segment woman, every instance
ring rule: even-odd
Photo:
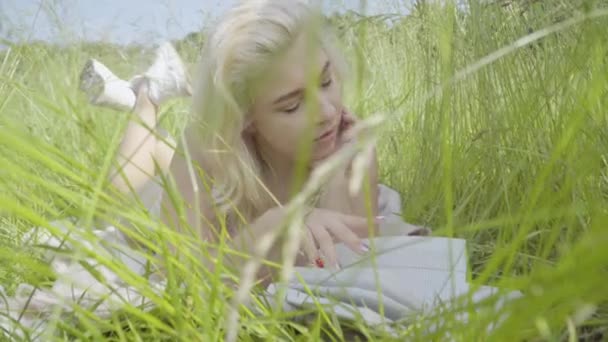
[[[149,96],[147,82],[141,82],[137,91],[137,102],[133,113],[136,118],[129,125],[120,148],[121,172],[113,174],[112,183],[123,191],[133,188],[140,191],[155,173],[158,164],[162,173],[167,170],[188,206],[180,218],[169,196],[163,196],[163,220],[171,227],[200,227],[200,235],[210,242],[218,237],[218,208],[225,216],[232,247],[252,255],[256,246],[249,241],[258,241],[285,220],[283,206],[302,185],[297,170],[302,147],[309,147],[309,161],[304,167],[303,179],[307,178],[315,167],[353,139],[351,128],[356,121],[342,102],[342,88],[345,77],[345,64],[332,38],[331,30],[320,24],[322,16],[319,9],[299,0],[270,0],[265,1],[245,1],[230,10],[207,40],[199,69],[195,75],[194,104],[194,121],[187,129],[186,144],[182,144],[175,155],[171,148],[145,127],[156,127],[158,110]],[[375,227],[369,227],[369,216],[378,224],[378,194],[377,165],[375,152],[367,173],[369,198],[364,185],[354,196],[348,192],[348,164],[323,187],[304,222],[307,228],[301,249],[308,258],[298,257],[297,263],[340,268],[333,243],[342,242],[358,253],[365,253],[369,248],[361,239],[368,237]],[[270,260],[280,261],[281,242],[277,242],[269,255]],[[258,276],[267,277],[272,274],[268,268]],[[209,182],[213,183],[213,191],[204,191]]]

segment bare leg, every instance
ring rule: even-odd
[[[168,146],[164,139],[155,131],[158,119],[158,112],[157,108],[148,96],[148,83],[143,81],[136,90],[137,99],[132,113],[132,117],[128,124],[127,128],[120,145],[117,158],[118,169],[113,169],[110,176],[111,183],[120,191],[126,193],[133,191],[137,191],[160,171],[167,170],[173,155],[173,146]],[[161,170],[156,170],[158,165]]]
[[[156,145],[154,155],[154,159],[158,166],[160,172],[165,173],[168,171],[177,145],[176,141],[170,136],[168,136],[163,139],[158,139]]]
[[[80,87],[87,95],[91,103],[116,109],[122,111],[132,111],[129,123],[120,145],[117,157],[117,165],[112,171],[109,178],[111,184],[123,193],[137,193],[159,172],[167,171],[171,163],[176,143],[169,137],[162,137],[156,130],[158,119],[158,106],[166,100],[175,97],[191,95],[191,88],[184,65],[171,43],[167,42],[157,48],[154,63],[141,75],[137,75],[126,81],[121,79],[102,63],[93,59],[87,62],[80,76]]]

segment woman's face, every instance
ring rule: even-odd
[[[335,69],[326,53],[319,48],[312,55],[307,39],[303,34],[273,65],[272,69],[261,83],[250,114],[251,124],[246,130],[254,135],[259,147],[266,153],[274,153],[273,157],[287,158],[294,160],[303,143],[311,147],[311,155],[313,162],[328,158],[336,149],[338,132],[343,108],[340,84],[336,78]],[[318,81],[307,92],[306,88],[311,76]]]

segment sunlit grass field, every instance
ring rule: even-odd
[[[361,118],[380,113],[388,116],[378,144],[382,182],[401,192],[405,221],[432,227],[434,235],[467,238],[471,282],[520,290],[525,296],[503,308],[507,318],[494,330],[486,329],[502,312],[469,309],[470,321],[464,324],[447,312],[434,332],[425,329],[435,319],[422,317],[416,324],[400,324],[398,339],[356,323],[337,324],[328,313],[316,312],[308,323],[294,323],[289,314],[279,312],[258,316],[242,310],[239,335],[242,340],[343,340],[347,324],[371,340],[553,341],[606,340],[608,320],[608,184],[608,7],[604,1],[513,1],[510,6],[469,4],[466,11],[451,4],[419,6],[406,18],[394,16],[362,17],[352,14],[332,18],[352,67],[346,90],[347,103]],[[80,70],[88,58],[98,58],[125,79],[146,67],[152,58],[152,47],[124,47],[82,43],[61,47],[42,44],[16,44],[0,54],[0,284],[10,293],[21,282],[45,287],[54,276],[34,247],[22,246],[19,242],[26,229],[69,217],[79,218],[79,227],[91,227],[114,216],[125,216],[140,225],[155,224],[139,209],[127,206],[107,189],[106,178],[128,114],[91,106],[78,88]],[[109,320],[101,320],[81,310],[56,321],[56,340],[196,340],[207,341],[222,340],[232,291],[221,285],[220,275],[209,273],[191,259],[170,266],[169,285],[164,295],[155,299],[158,308],[146,313],[130,307]],[[180,98],[163,107],[163,126],[177,136],[189,118],[189,101]],[[165,228],[149,231],[137,230],[144,243],[162,255],[169,253],[154,243],[181,238]],[[204,39],[204,34],[175,44],[188,65],[193,68]],[[132,284],[146,289],[146,281],[132,277]]]

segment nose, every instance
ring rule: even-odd
[[[324,125],[328,122],[333,121],[338,113],[337,106],[326,96],[319,96],[319,114],[317,120],[319,125]]]

